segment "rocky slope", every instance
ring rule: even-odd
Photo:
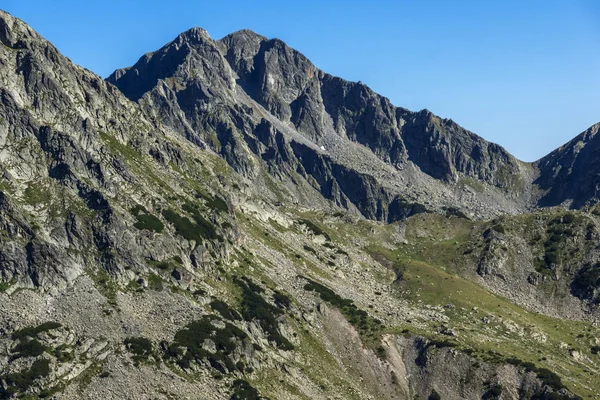
[[[596,124],[572,140],[541,159],[535,163],[540,172],[540,177],[534,182],[546,192],[539,202],[541,206],[563,205],[574,208],[580,208],[584,205],[598,203],[598,187],[600,183],[597,159],[599,152],[597,135],[600,124]]]
[[[594,324],[598,291],[596,214],[593,209],[573,212],[554,209],[512,216],[531,207],[548,188],[531,185],[538,172],[552,169],[552,163],[531,165],[519,162],[501,148],[425,111],[415,113],[395,107],[365,86],[329,76],[280,41],[241,31],[215,42],[201,29],[192,29],[128,69],[116,71],[107,81],[72,63],[22,21],[0,11],[0,398],[179,399],[416,399],[575,399],[599,395],[598,381],[600,331]]]

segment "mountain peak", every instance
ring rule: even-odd
[[[185,31],[178,35],[175,41],[185,43],[185,42],[194,44],[199,43],[203,43],[208,40],[212,40],[209,34],[205,29],[198,27],[194,27]]]
[[[221,40],[233,39],[238,40],[243,39],[247,40],[262,41],[268,40],[268,38],[257,33],[252,30],[248,29],[242,29],[235,32],[229,34],[222,38]]]

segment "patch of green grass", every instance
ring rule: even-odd
[[[141,158],[141,154],[132,147],[122,143],[115,137],[107,133],[101,132],[100,137],[111,151],[121,154],[127,161],[130,161]]]
[[[107,298],[109,305],[116,307],[117,305],[117,296],[118,288],[115,282],[106,271],[99,269],[95,271],[90,271],[88,275],[94,281],[95,285],[98,290],[103,296]]]
[[[156,291],[162,291],[164,287],[163,285],[163,281],[161,277],[155,274],[151,273],[148,277],[148,288],[149,288]]]
[[[343,298],[327,287],[319,283],[304,277],[309,282],[303,286],[305,290],[317,292],[322,300],[339,309],[346,318],[358,331],[363,336],[372,336],[380,332],[383,327],[381,321],[372,317],[366,312],[357,307],[352,300]]]
[[[487,362],[503,363],[518,358],[522,365],[532,371],[539,370],[545,380],[556,383],[552,373],[563,379],[569,377],[562,385],[569,386],[569,390],[582,396],[599,392],[600,386],[596,383],[587,384],[589,377],[587,363],[574,360],[566,349],[561,349],[561,343],[579,343],[578,350],[582,352],[589,351],[589,345],[579,336],[583,332],[600,332],[589,323],[551,318],[540,314],[529,312],[501,297],[493,294],[471,281],[449,273],[441,269],[442,263],[434,260],[430,264],[420,260],[411,259],[402,248],[392,251],[382,248],[376,250],[372,247],[369,252],[375,252],[401,264],[404,269],[404,277],[396,289],[398,295],[418,307],[428,305],[441,308],[447,304],[453,304],[453,308],[446,309],[444,313],[448,318],[448,324],[460,334],[454,339],[461,349],[471,349],[473,355]],[[429,328],[417,329],[416,333],[426,337],[432,337],[431,331],[437,331],[439,327],[433,323]],[[507,329],[508,324],[521,327],[523,333],[519,334]],[[534,339],[533,335],[544,335],[543,341]],[[481,322],[484,317],[489,319],[488,323]],[[544,359],[540,358],[540,354],[544,354]],[[575,387],[572,382],[579,382]],[[544,370],[553,372],[548,374]]]
[[[51,198],[50,191],[49,187],[45,186],[43,182],[37,182],[27,187],[24,192],[24,198],[26,202],[30,205],[34,206],[40,204],[44,204],[49,203]]]
[[[132,214],[138,221],[133,225],[138,229],[143,230],[147,230],[159,233],[163,232],[164,226],[161,220],[147,211],[142,205],[137,205],[130,210]]]
[[[176,233],[188,240],[194,240],[197,245],[205,239],[212,240],[220,238],[216,231],[215,226],[203,217],[193,205],[186,203],[183,207],[183,209],[191,214],[195,222],[192,222],[189,218],[182,216],[172,209],[163,210],[163,215],[168,221],[174,225]]]
[[[0,282],[0,293],[4,292],[7,290],[16,283],[15,281],[11,281],[9,282]]]

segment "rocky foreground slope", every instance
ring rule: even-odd
[[[116,71],[107,81],[72,63],[22,21],[0,11],[0,398],[188,399],[570,399],[599,397],[600,331],[595,324],[600,284],[598,216],[594,203],[594,129],[535,164],[521,163],[500,147],[426,111],[416,113],[397,108],[365,86],[327,75],[280,41],[241,31],[215,42],[200,28],[185,32],[157,52],[145,55],[134,67]],[[590,173],[582,190],[572,191],[583,170]],[[560,204],[580,208],[573,210],[536,207]]]

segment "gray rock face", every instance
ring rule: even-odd
[[[154,202],[165,202],[146,180],[150,178],[139,173],[139,166],[147,160],[157,160],[164,165],[170,163],[182,166],[181,151],[166,139],[165,130],[113,87],[91,73],[74,65],[21,21],[3,13],[0,17],[0,127],[0,161],[3,173],[0,195],[4,220],[0,272],[5,281],[28,287],[50,288],[67,284],[82,273],[85,265],[99,265],[114,278],[121,279],[132,269],[143,272],[146,258],[153,259],[156,253],[179,253],[181,246],[175,236],[170,236],[170,243],[154,244],[144,238],[143,233],[125,221],[132,218],[128,209],[141,202],[152,209]],[[192,36],[199,42],[203,34],[199,31]]]
[[[598,190],[600,183],[600,165],[598,161],[600,157],[600,139],[598,135],[600,124],[596,124],[572,140],[541,159],[535,163],[540,172],[540,177],[534,182],[546,192],[539,202],[540,206],[551,206],[564,204],[573,208],[579,208],[587,204],[592,204],[598,202]]]
[[[498,145],[491,144],[448,120],[442,120],[426,110],[416,113],[396,107],[361,83],[348,82],[320,71],[303,55],[276,39],[269,40],[248,30],[236,32],[216,42],[201,29],[191,29],[157,51],[144,56],[132,67],[116,71],[107,80],[117,86],[127,96],[161,115],[162,120],[189,140],[217,151],[238,171],[249,177],[256,177],[262,168],[281,179],[294,180],[297,171],[323,195],[339,206],[357,210],[365,217],[391,221],[412,212],[405,209],[388,215],[388,209],[397,209],[401,203],[394,199],[408,199],[408,203],[418,202],[417,195],[410,187],[419,186],[431,199],[433,208],[449,207],[464,208],[464,203],[455,198],[463,189],[453,187],[463,176],[492,187],[492,193],[511,193],[509,204],[483,199],[492,209],[522,208],[526,190],[521,164]],[[360,187],[380,186],[374,190],[354,189],[358,181],[352,177],[358,177]],[[377,176],[373,171],[382,169],[394,177]],[[346,170],[347,181],[341,182],[339,170]],[[320,166],[309,164],[322,159],[330,160]],[[475,214],[490,212],[475,208]],[[258,155],[260,163],[251,162]]]

